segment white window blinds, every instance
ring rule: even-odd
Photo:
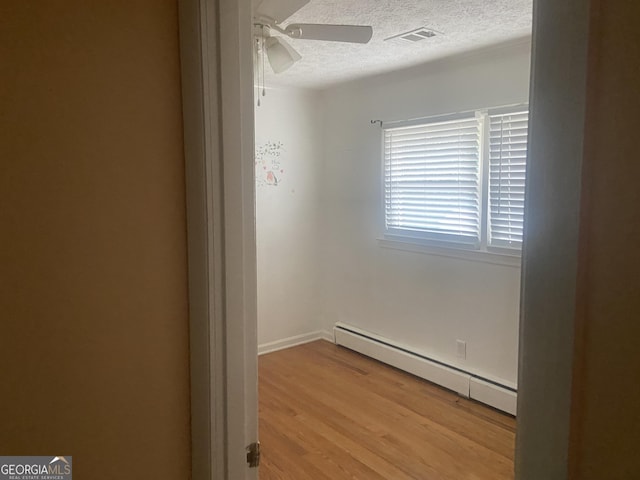
[[[480,120],[474,116],[464,118],[403,127],[384,129],[385,189],[385,218],[387,232],[459,243],[478,245],[480,238]]]
[[[498,247],[521,248],[523,236],[525,183],[527,152],[528,111],[522,110],[516,112],[489,115],[489,160],[490,164],[489,181],[489,245]]]

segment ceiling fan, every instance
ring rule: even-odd
[[[374,30],[371,26],[349,25],[314,24],[290,24],[286,26],[281,26],[284,21],[308,3],[311,0],[258,0],[254,12],[254,24],[257,30],[256,35],[263,39],[262,53],[266,55],[273,70],[276,74],[285,71],[301,58],[300,54],[280,36],[272,36],[271,32],[275,32],[293,39],[332,41],[364,44],[369,42]]]

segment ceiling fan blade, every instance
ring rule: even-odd
[[[273,20],[277,23],[281,23],[307,4],[311,0],[262,0],[258,5],[255,11],[256,16],[263,17]]]
[[[364,44],[369,42],[373,34],[373,28],[369,26],[339,25],[319,24],[289,24],[285,30],[286,34],[292,38],[355,43],[360,43]]]

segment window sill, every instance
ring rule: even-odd
[[[493,264],[517,268],[521,268],[521,256],[504,253],[499,253],[488,251],[472,250],[461,248],[433,245],[421,240],[401,237],[384,236],[377,239],[378,245],[384,248],[422,254],[446,257],[476,262]]]

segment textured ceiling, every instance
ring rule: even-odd
[[[304,40],[286,39],[304,57],[287,71],[277,75],[272,72],[267,64],[265,75],[267,85],[283,85],[314,88],[322,88],[345,81],[414,65],[455,54],[527,36],[531,34],[532,10],[532,0],[312,0],[284,22],[285,26],[290,23],[326,23],[372,25],[374,30],[373,39],[366,45]],[[400,39],[384,41],[388,37],[424,26],[442,33],[434,37],[413,44]]]

